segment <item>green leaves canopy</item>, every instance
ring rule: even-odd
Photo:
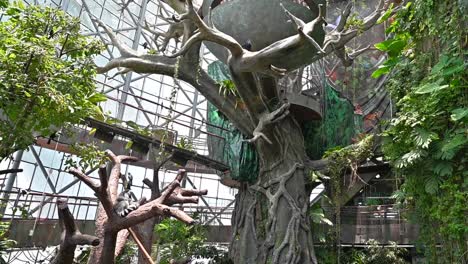
[[[80,26],[79,19],[71,17],[62,11],[48,7],[32,6],[25,6],[19,2],[0,10],[6,20],[0,23],[0,160],[16,150],[25,148],[34,142],[35,136],[40,135],[48,136],[63,125],[78,123],[85,117],[102,115],[101,110],[97,104],[105,100],[104,96],[95,91],[94,79],[95,73],[92,57],[100,52],[102,45],[98,42],[79,34]]]

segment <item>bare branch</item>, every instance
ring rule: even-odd
[[[179,204],[192,203],[197,204],[199,199],[199,196],[205,195],[209,192],[206,189],[202,190],[190,190],[177,187],[167,199],[166,198],[165,204],[171,206],[175,204]]]
[[[323,5],[318,5],[318,14],[317,18],[312,21],[313,22],[307,24],[303,21],[295,16],[291,13],[284,7],[282,3],[281,2],[281,7],[282,7],[286,14],[291,20],[293,22],[296,24],[299,35],[301,37],[310,43],[321,53],[325,53],[325,52],[315,40],[310,36],[305,32],[312,32],[317,24],[325,21],[323,15]],[[307,27],[307,29],[304,28]]]
[[[228,35],[214,28],[210,28],[200,17],[197,12],[194,8],[192,0],[186,0],[186,13],[184,13],[179,16],[175,16],[174,18],[176,22],[190,19],[197,27],[200,33],[195,34],[191,37],[187,41],[183,46],[180,51],[173,55],[169,55],[169,57],[176,57],[185,54],[189,49],[193,45],[203,40],[210,41],[216,43],[225,47],[230,51],[233,57],[240,57],[244,52],[242,47],[235,39]]]
[[[335,27],[335,31],[340,32],[343,30],[344,30],[348,17],[349,18],[351,11],[352,7],[352,3],[351,2],[347,4],[345,8],[341,13],[341,17],[339,22],[336,28]]]
[[[71,168],[68,172],[73,175],[77,178],[84,183],[94,191],[97,193],[101,192],[100,191],[100,185],[98,184],[88,176],[81,171],[75,168]]]
[[[347,67],[351,66],[353,63],[355,58],[365,52],[371,50],[371,46],[369,45],[364,48],[356,50],[350,53],[347,53],[345,47],[335,50],[335,52],[336,56],[340,59],[344,66]]]
[[[91,20],[95,22],[101,27],[102,27],[110,39],[113,45],[118,49],[121,54],[121,56],[125,58],[130,57],[136,57],[138,56],[137,52],[130,48],[125,45],[117,38],[112,29],[111,29],[99,19],[89,14],[91,18]]]
[[[172,182],[162,191],[161,196],[157,198],[157,201],[162,204],[164,204],[169,196],[172,195],[172,194],[175,189],[179,187],[180,189],[180,184],[182,180],[186,175],[187,174],[186,170],[182,169],[180,169],[177,174],[176,179]]]
[[[198,196],[207,194],[207,190],[188,190],[180,188],[180,183],[186,175],[186,170],[181,169],[173,182],[170,183],[163,191],[160,197],[140,206],[139,208],[129,214],[124,218],[113,219],[111,228],[114,230],[119,230],[127,228],[140,223],[158,215],[163,216],[171,216],[187,224],[191,224],[195,221],[183,211],[169,207],[170,206],[177,203],[198,203]]]
[[[112,226],[108,227],[114,230],[119,230],[128,228],[143,222],[158,215],[163,216],[167,216],[174,217],[183,222],[187,224],[193,224],[194,220],[188,215],[184,212],[177,209],[172,208],[166,205],[159,203],[156,199],[150,202],[143,205],[136,210],[133,211],[124,218],[119,218],[114,220]]]

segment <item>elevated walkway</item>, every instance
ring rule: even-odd
[[[347,207],[342,208],[341,238],[342,244],[355,246],[364,245],[369,239],[373,239],[377,241],[382,245],[387,245],[389,241],[393,241],[402,246],[411,246],[415,244],[418,237],[418,226],[400,218],[400,211],[396,209],[391,205],[385,206],[369,206]],[[36,227],[33,238],[29,236],[29,231],[34,227],[34,219],[29,219],[25,220],[15,219],[12,223],[10,234],[10,238],[18,242],[17,247],[22,248],[55,246],[59,244],[60,238],[60,229],[58,220],[39,220]],[[206,227],[207,241],[217,243],[229,243],[231,238],[231,226],[210,225]],[[77,225],[83,233],[93,234],[95,229],[95,222],[91,220],[77,220]],[[331,227],[325,226],[321,226],[322,231],[325,231]],[[315,243],[319,243],[318,239],[315,239]]]
[[[109,149],[118,154],[129,154],[130,150],[126,148],[127,143],[131,140],[134,146],[139,147],[131,154],[142,159],[142,160],[131,165],[139,166],[152,169],[153,167],[152,162],[146,159],[149,148],[151,144],[159,148],[163,142],[158,138],[143,135],[131,130],[116,125],[112,125],[93,119],[87,119],[86,124],[91,128],[96,129],[96,133],[99,133],[99,139],[105,141],[101,145],[103,149]],[[215,160],[207,156],[198,154],[197,152],[181,148],[173,145],[174,141],[169,142],[166,140],[163,145],[164,150],[172,154],[171,163],[166,166],[168,169],[175,170],[183,168],[190,172],[207,173],[211,174],[226,173],[230,170],[226,164]],[[61,137],[59,142],[51,141],[47,139],[41,138],[36,141],[36,145],[51,149],[56,149],[61,152],[72,153],[70,145],[77,142],[82,142],[86,143],[92,141],[92,136],[89,135],[89,131],[77,127],[75,131],[76,135],[74,138],[68,137]]]

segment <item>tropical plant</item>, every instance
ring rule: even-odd
[[[6,263],[2,257],[7,249],[13,247],[16,243],[16,241],[9,239],[9,230],[11,222],[7,221],[0,221],[0,263]],[[7,205],[4,202],[0,203],[0,207],[3,207]],[[0,218],[4,217],[0,214]]]
[[[162,222],[155,226],[155,234],[157,238],[156,247],[160,257],[160,264],[168,264],[172,261],[181,261],[190,260],[196,263],[225,264],[232,264],[232,263],[225,249],[212,245],[206,245],[206,235],[203,226],[188,226],[180,222],[173,219],[164,219]]]
[[[122,252],[116,259],[115,263],[118,264],[128,264],[135,263],[134,259],[136,259],[137,253],[138,252],[136,244],[132,242],[127,242],[124,247],[124,248]]]
[[[203,245],[205,239],[202,228],[199,226],[188,226],[179,221],[167,218],[157,225],[155,227],[155,234],[157,237],[157,247],[161,257],[161,264],[169,264],[171,260],[182,261],[180,260],[190,259],[199,252]]]
[[[366,247],[360,250],[354,249],[347,252],[344,256],[342,263],[355,264],[381,264],[385,263],[400,264],[404,264],[409,263],[403,258],[407,253],[406,249],[398,247],[396,243],[392,241],[386,246],[379,245],[378,241],[371,239],[366,242]]]
[[[57,9],[32,5],[26,7],[23,2],[19,1],[7,6],[2,2],[0,6],[0,16],[7,18],[0,22],[0,160],[17,150],[23,149],[32,144],[37,136],[48,136],[66,125],[79,123],[86,116],[102,117],[102,113],[98,103],[105,100],[105,96],[95,91],[95,67],[92,57],[101,51],[102,44],[80,34],[80,24],[78,18],[73,18]]]
[[[383,134],[384,138],[383,151],[398,175],[404,182],[396,196],[413,212],[411,216],[421,225],[421,238],[430,263],[463,263],[468,248],[466,243],[468,234],[466,201],[468,200],[468,184],[467,155],[468,131],[466,123],[468,119],[468,94],[466,78],[466,36],[467,10],[461,1],[423,1],[417,0],[408,4],[399,11],[387,31],[393,37],[375,46],[379,49],[387,52],[389,58],[373,76],[391,72],[387,86],[396,102],[397,114],[390,122],[389,127]],[[436,248],[437,243],[444,246],[440,249]]]

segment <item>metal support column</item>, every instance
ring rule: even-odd
[[[4,193],[2,198],[5,202],[4,206],[0,207],[0,216],[3,216],[5,212],[7,204],[7,200],[8,202],[10,195],[11,190],[12,192],[13,186],[18,172],[14,172],[7,175],[7,180],[5,188],[2,190],[6,192]],[[16,152],[16,153],[13,164],[12,169],[19,169],[20,164],[23,156],[24,150],[20,150]]]

